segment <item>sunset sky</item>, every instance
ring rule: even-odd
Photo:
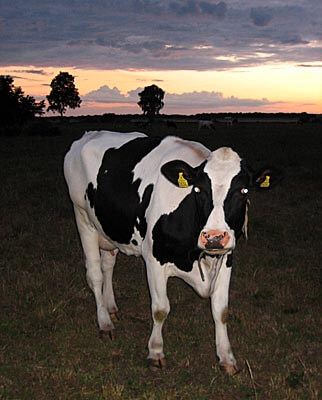
[[[40,100],[50,93],[50,81],[61,71],[66,71],[73,75],[82,100],[80,109],[67,111],[67,115],[103,114],[107,112],[122,113],[142,113],[137,105],[139,92],[146,86],[156,84],[166,92],[162,113],[194,114],[200,112],[299,112],[322,113],[322,0],[229,0],[225,1],[179,0],[0,0],[0,75],[12,75],[15,86],[21,86],[24,92]]]

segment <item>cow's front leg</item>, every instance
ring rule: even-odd
[[[149,340],[148,347],[149,350],[148,359],[150,367],[153,370],[166,367],[165,354],[164,356],[163,346],[162,327],[167,316],[170,311],[170,306],[167,294],[167,277],[165,272],[165,268],[158,265],[147,266],[147,274],[149,287],[151,298],[151,306],[153,325],[152,333]]]
[[[215,324],[216,338],[216,345],[217,355],[219,359],[220,365],[228,375],[233,375],[238,372],[238,369],[236,361],[232,352],[227,330],[228,304],[229,287],[231,272],[232,268],[228,268],[226,265],[227,256],[225,256],[223,261],[213,288],[212,287],[211,300],[212,312]]]

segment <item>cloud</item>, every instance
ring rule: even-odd
[[[200,92],[195,91],[190,93],[176,94],[169,93],[165,95],[164,104],[165,102],[165,110],[173,108],[179,109],[181,108],[185,110],[203,109],[206,111],[212,110],[214,111],[218,108],[222,108],[237,107],[241,108],[246,107],[256,107],[265,106],[269,104],[274,104],[265,99],[241,99],[234,96],[225,97],[221,92],[208,92],[204,91]]]
[[[216,17],[220,19],[225,17],[227,11],[227,7],[226,3],[222,1],[218,3],[215,3],[207,1],[201,1],[189,0],[187,1],[171,1],[168,7],[169,11],[177,15],[182,17],[192,15],[190,16],[206,15],[210,15]]]
[[[272,13],[268,8],[264,7],[261,7],[257,8],[252,8],[250,11],[250,17],[255,25],[260,26],[265,26],[269,24],[273,17]]]
[[[134,101],[132,95],[133,94],[124,95],[120,92],[118,88],[115,87],[112,89],[105,85],[96,90],[92,91],[83,96],[82,99],[84,101],[102,103],[130,103]]]
[[[210,70],[231,69],[256,65],[262,65],[266,62],[312,63],[321,61],[321,50],[322,2],[315,0],[308,2],[293,0],[275,0],[264,7],[261,0],[233,0],[229,1],[201,0],[95,0],[73,1],[58,0],[54,2],[39,0],[12,0],[1,5],[0,18],[0,43],[1,65],[34,65],[36,70],[47,66],[58,67],[62,65],[93,69]],[[258,58],[257,53],[273,53],[269,60]],[[315,47],[311,43],[318,43]],[[290,48],[285,51],[285,46]]]
[[[25,73],[30,74],[43,75],[47,75],[47,73],[42,69],[39,70],[35,69],[22,69],[18,70],[14,70],[11,72],[18,73]]]
[[[182,16],[191,15],[195,15],[199,13],[199,9],[197,5],[197,2],[192,0],[188,0],[187,2],[177,1],[170,2],[169,6],[169,10],[176,14],[177,15]]]
[[[189,112],[195,113],[197,110],[205,112],[215,112],[219,107],[220,109],[227,108],[247,108],[251,107],[255,108],[275,104],[264,98],[262,99],[238,98],[234,96],[225,97],[221,92],[194,91],[192,92],[180,94],[170,93],[166,93],[164,100],[165,105],[163,111],[167,113],[176,112],[180,112],[184,113]],[[105,85],[98,89],[90,92],[82,97],[83,102],[88,102],[104,104],[112,104],[119,105],[121,104],[136,105],[139,100],[138,93],[144,89],[140,87],[125,94],[122,94],[116,86],[112,89]]]
[[[143,78],[137,78],[136,81],[139,82],[151,82],[151,79]],[[152,82],[157,82],[155,83],[164,82],[164,80],[162,79],[153,79]]]
[[[31,78],[29,77],[25,77],[18,75],[12,75],[16,73],[19,74],[25,74],[38,75],[47,76],[48,74],[42,69],[39,70],[35,69],[13,69],[11,70],[10,71],[10,76],[14,79],[22,79],[28,81],[33,81],[38,82],[38,79]]]
[[[281,42],[282,44],[291,45],[304,45],[309,44],[309,41],[303,40],[300,35],[294,34],[296,35],[289,35],[283,38],[281,38]]]
[[[322,64],[298,64],[297,66],[299,67],[312,68],[322,68]]]
[[[210,2],[204,1],[199,2],[199,6],[203,14],[214,16],[220,19],[224,18],[226,16],[227,10],[227,6],[225,2],[220,2],[216,4]]]

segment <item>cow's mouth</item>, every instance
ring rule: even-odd
[[[209,255],[213,256],[220,255],[224,255],[233,249],[229,248],[213,249],[201,248],[202,252]]]

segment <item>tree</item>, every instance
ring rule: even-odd
[[[148,116],[151,120],[155,115],[159,114],[159,111],[163,108],[164,104],[163,100],[165,92],[157,86],[153,84],[153,85],[145,87],[143,91],[139,93],[140,101],[137,103],[141,108],[144,114]]]
[[[51,90],[50,94],[46,97],[49,103],[49,108],[48,106],[47,111],[51,111],[55,113],[56,111],[60,113],[61,118],[66,111],[67,107],[74,109],[80,107],[81,101],[80,96],[79,98],[78,90],[75,86],[74,81],[74,77],[67,72],[60,72],[52,81],[50,85],[52,89]]]
[[[20,87],[15,87],[13,83],[14,81],[12,77],[8,75],[0,75],[0,119],[4,126],[8,126],[16,124],[21,124],[29,120],[33,119],[36,115],[40,115],[44,114],[45,101],[36,102],[35,98],[29,95],[25,96],[24,93]]]
[[[21,98],[20,103],[21,101],[22,111],[21,109],[22,115],[22,117],[26,120],[33,119],[37,114],[40,115],[44,114],[45,102],[45,100],[41,100],[38,104],[36,101],[32,96],[27,95],[27,96]]]

